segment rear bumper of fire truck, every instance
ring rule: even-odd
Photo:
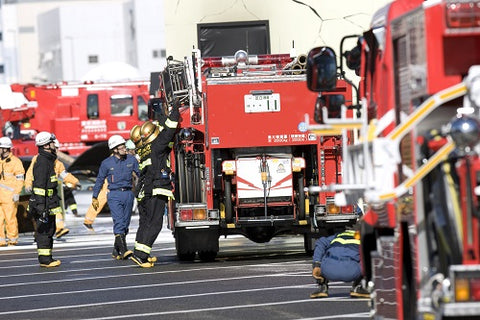
[[[449,269],[449,277],[442,282],[439,286],[448,289],[441,294],[434,290],[432,294],[420,299],[419,304],[419,313],[433,318],[438,319],[480,319],[480,265],[452,265]],[[433,307],[438,304],[437,308]],[[433,303],[438,300],[440,302]]]
[[[355,213],[342,213],[344,212],[332,213],[328,212],[327,205],[315,205],[314,210],[315,223],[317,227],[324,226],[348,225],[355,224],[359,216]]]
[[[220,235],[219,210],[208,210],[206,204],[202,203],[190,203],[188,204],[179,204],[175,213],[174,222],[173,233],[176,239],[176,252],[181,254],[188,253],[193,253],[197,251],[202,252],[218,252],[219,248],[218,243],[218,239]]]
[[[446,303],[442,305],[442,313],[443,317],[451,318],[468,317],[480,317],[480,265],[452,265],[449,269],[449,279],[451,287],[450,298],[450,302]]]
[[[198,229],[218,228],[220,223],[219,216],[219,210],[208,210],[206,204],[202,203],[189,203],[187,204],[179,204],[177,210],[175,214],[175,228]]]
[[[448,303],[443,306],[443,311],[442,313],[443,317],[455,318],[457,319],[460,317],[480,317],[480,302],[474,302],[476,303],[468,302],[463,303]]]

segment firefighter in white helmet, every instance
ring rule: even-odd
[[[56,267],[60,265],[60,260],[52,259],[53,239],[56,228],[55,214],[61,214],[60,200],[58,194],[58,184],[57,175],[55,171],[56,150],[54,142],[56,138],[54,134],[44,131],[36,134],[35,141],[39,151],[35,163],[31,164],[33,180],[32,185],[33,193],[30,198],[28,209],[31,216],[36,220],[35,237],[37,245],[38,259],[41,267]]]
[[[134,199],[134,195],[132,189],[134,182],[134,177],[138,177],[140,173],[137,159],[126,152],[125,139],[119,135],[112,135],[108,141],[108,147],[113,154],[102,161],[93,190],[92,199],[92,205],[94,209],[98,209],[99,205],[98,197],[106,178],[108,185],[107,202],[109,206],[114,225],[113,229],[115,237],[114,247],[112,256],[117,259],[127,259],[132,253],[127,247],[126,238],[129,228]]]
[[[64,184],[70,189],[75,189],[80,187],[79,180],[75,176],[70,173],[66,171],[64,164],[57,158],[54,163],[54,168],[56,175],[59,180],[59,184]],[[64,213],[56,215],[56,226],[55,237],[58,239],[65,235],[69,233],[69,229],[65,227],[64,220]],[[37,159],[38,155],[35,155],[32,159],[31,163],[26,173],[25,180],[25,190],[28,192],[32,192],[33,176],[33,167]],[[54,139],[55,151],[55,155],[57,152],[59,147],[59,143],[58,139]],[[64,198],[65,196],[65,190],[64,192]],[[75,209],[76,207],[76,201],[75,203]]]
[[[141,141],[141,148],[136,150],[140,157],[140,166],[141,170],[140,181],[137,187],[137,197],[140,220],[136,237],[134,253],[131,258],[135,263],[141,267],[146,268],[153,267],[156,257],[151,256],[152,246],[163,226],[163,217],[165,208],[168,201],[174,198],[173,193],[173,187],[171,179],[170,159],[169,157],[179,118],[179,110],[180,104],[178,100],[175,100],[170,114],[165,118],[162,127],[154,122],[148,121],[143,124],[140,129]],[[131,138],[135,142],[135,130],[131,130]],[[161,102],[157,98],[155,102]]]
[[[12,154],[11,150],[13,146],[11,139],[7,137],[0,137],[0,163],[1,167],[0,186],[0,246],[15,245],[18,243],[18,235],[17,208],[19,199],[19,195],[23,187],[24,181],[24,175],[25,171],[22,163],[20,159]]]

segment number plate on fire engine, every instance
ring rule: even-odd
[[[249,113],[272,112],[280,112],[280,94],[276,93],[270,94],[258,94],[254,95],[252,94],[248,94],[244,96],[245,108],[245,113]]]

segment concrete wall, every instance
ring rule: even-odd
[[[376,10],[387,4],[391,0],[338,0],[334,1],[302,0],[305,5],[289,0],[165,0],[165,24],[167,56],[171,55],[176,59],[181,59],[190,52],[193,46],[198,47],[197,40],[197,24],[202,23],[265,20],[269,20],[271,48],[271,53],[289,53],[294,41],[297,54],[306,53],[313,47],[321,45],[328,45],[338,52],[341,37],[345,35],[360,33],[369,27],[371,17]]]

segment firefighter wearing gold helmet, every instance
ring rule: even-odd
[[[175,101],[174,105],[170,113],[164,122],[163,126],[151,121],[146,121],[139,129],[142,145],[140,152],[136,149],[140,157],[140,169],[141,173],[137,190],[137,197],[140,222],[136,237],[134,253],[131,258],[135,263],[144,268],[148,268],[153,266],[156,258],[151,256],[151,252],[152,246],[163,226],[163,215],[166,205],[169,200],[174,198],[173,193],[173,186],[171,180],[170,158],[169,157],[179,118],[179,102]],[[138,132],[138,128],[134,127],[131,132],[131,138],[135,143]]]
[[[130,131],[130,138],[133,142],[135,144],[136,148],[140,148],[143,144],[141,134],[140,135],[141,126],[139,125],[135,125]]]

